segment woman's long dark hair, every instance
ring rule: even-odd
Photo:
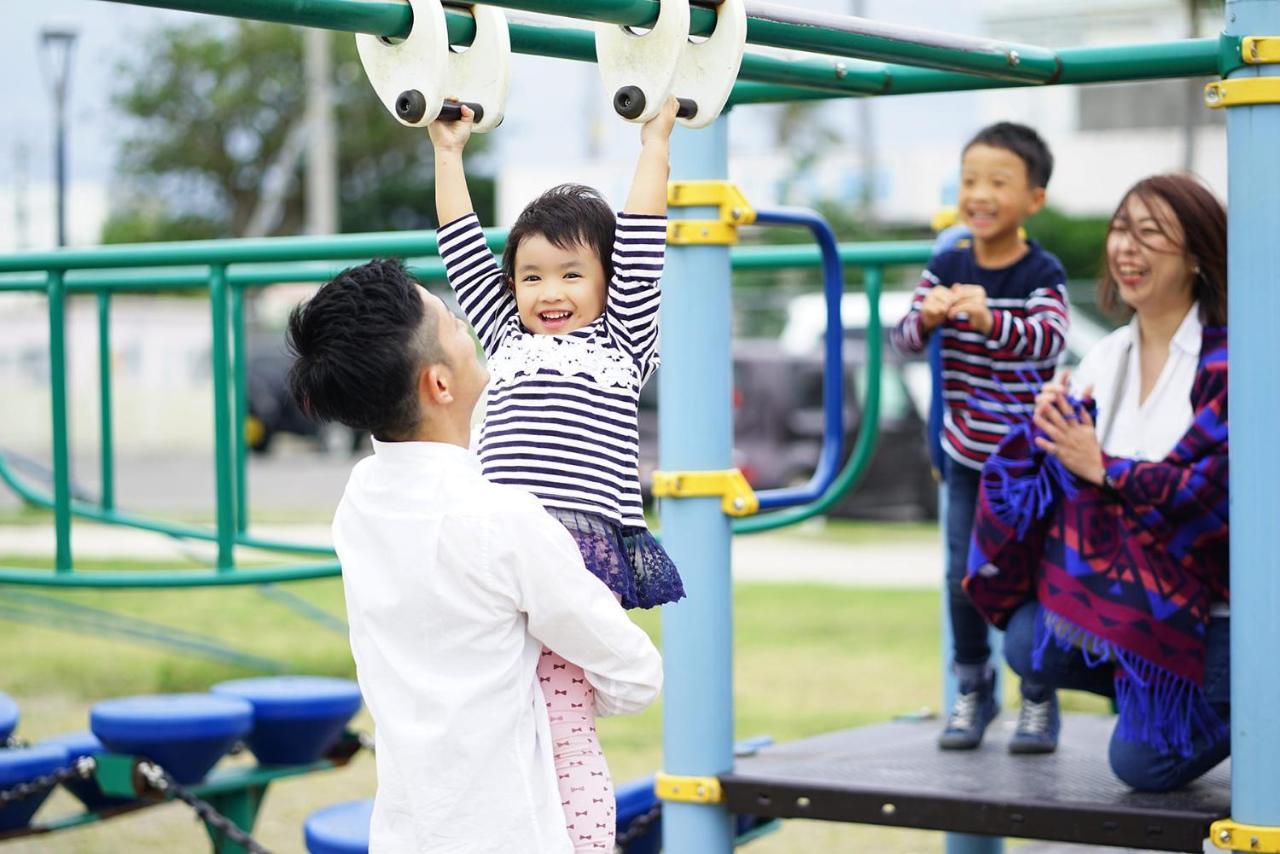
[[[1225,208],[1200,179],[1187,172],[1152,176],[1139,181],[1124,195],[1112,217],[1108,232],[1118,224],[1127,224],[1127,205],[1132,196],[1141,199],[1150,210],[1155,210],[1154,199],[1160,199],[1171,209],[1183,231],[1182,250],[1200,267],[1193,283],[1193,297],[1199,302],[1201,322],[1206,325],[1225,325],[1227,321],[1227,217]],[[1111,273],[1104,244],[1102,270],[1098,286],[1098,303],[1104,311],[1125,313],[1118,286]],[[1155,217],[1157,225],[1172,244],[1177,242],[1160,225],[1159,217]],[[1143,242],[1135,229],[1131,229],[1134,239]]]

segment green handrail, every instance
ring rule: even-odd
[[[339,572],[332,549],[256,537],[248,533],[248,470],[244,425],[247,412],[243,289],[283,281],[327,280],[352,263],[351,254],[363,250],[367,256],[395,254],[397,250],[433,250],[435,234],[391,233],[332,237],[295,237],[106,247],[0,256],[0,269],[17,273],[0,276],[0,292],[33,291],[48,294],[54,423],[53,436],[54,488],[49,496],[22,482],[0,455],[0,479],[30,504],[53,510],[57,532],[55,571],[14,567],[0,568],[0,582],[65,586],[163,587],[275,582],[328,576]],[[216,524],[213,528],[156,520],[115,509],[110,376],[110,293],[206,289],[210,302],[214,396]],[[65,382],[65,302],[68,292],[97,294],[104,494],[95,503],[71,498]],[[69,532],[72,517],[217,544],[216,569],[88,573],[74,570]],[[873,449],[879,397],[879,338],[872,343],[867,400],[854,454],[833,488],[813,505],[749,520],[741,526],[741,533],[765,530],[822,512],[858,479]],[[838,250],[845,265],[868,267],[869,296],[878,299],[882,265],[923,262],[932,250],[928,240],[841,245]],[[731,257],[734,269],[755,270],[817,265],[821,258],[815,246],[736,246]],[[239,570],[235,565],[235,546],[327,558],[323,563]],[[410,268],[424,280],[444,278],[439,258],[418,258]],[[489,229],[486,242],[497,252],[505,245],[506,229]],[[871,311],[878,325],[878,306]]]

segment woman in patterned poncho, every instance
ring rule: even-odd
[[[1182,787],[1229,755],[1228,466],[1227,462],[1226,212],[1209,191],[1188,175],[1162,175],[1142,180],[1127,193],[1110,223],[1099,298],[1104,308],[1123,307],[1133,319],[1091,349],[1073,378],[1064,376],[1040,393],[1032,422],[1015,424],[984,472],[966,587],[975,604],[996,626],[1006,630],[1006,658],[1021,677],[1047,686],[1044,712],[1051,728],[1059,726],[1054,688],[1080,689],[1116,697],[1119,715],[1109,751],[1113,772],[1136,789],[1159,791]]]

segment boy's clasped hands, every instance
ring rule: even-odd
[[[931,331],[949,321],[966,320],[972,328],[987,335],[993,327],[993,318],[987,303],[986,291],[981,285],[956,283],[948,287],[940,285],[930,288],[921,307],[921,320],[924,331]]]

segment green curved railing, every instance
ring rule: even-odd
[[[69,587],[174,587],[272,583],[332,576],[340,571],[331,548],[256,537],[248,532],[247,412],[244,291],[276,283],[324,281],[348,266],[374,256],[405,256],[410,270],[422,281],[440,281],[445,277],[434,234],[418,232],[127,245],[0,256],[0,293],[36,292],[48,297],[53,431],[53,490],[51,495],[24,482],[0,454],[0,480],[26,502],[53,512],[57,542],[54,570],[0,566],[0,583]],[[207,290],[211,305],[216,523],[211,527],[168,522],[116,509],[115,490],[109,324],[112,294]],[[923,263],[932,249],[928,240],[840,245],[840,257],[845,266],[865,268],[873,334],[868,338],[868,383],[854,451],[831,488],[812,504],[737,522],[736,533],[752,533],[781,527],[826,511],[858,481],[875,448],[880,396],[881,340],[878,302],[884,266]],[[64,315],[68,295],[89,293],[97,297],[102,491],[97,503],[73,500],[69,484]],[[70,534],[72,517],[186,539],[217,543],[215,568],[84,572],[73,567]],[[731,262],[737,271],[820,265],[818,248],[807,245],[735,247]],[[327,560],[268,567],[236,567],[236,546]],[[491,250],[502,251],[506,229],[488,229],[485,234]]]

